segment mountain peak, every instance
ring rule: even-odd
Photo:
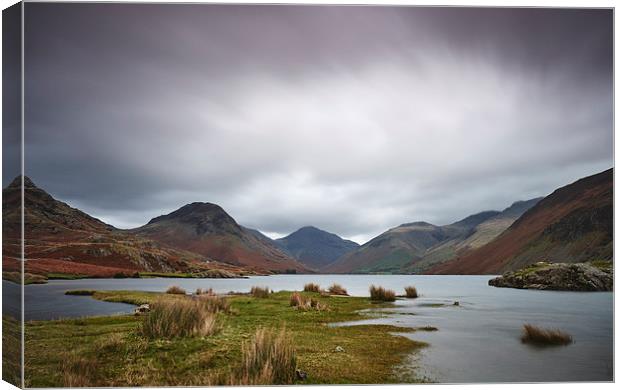
[[[182,207],[168,214],[156,217],[150,220],[148,224],[151,224],[168,220],[182,220],[190,218],[202,220],[212,218],[218,216],[224,216],[233,219],[218,205],[207,202],[193,202]]]
[[[313,226],[304,226],[285,237],[275,240],[276,244],[282,249],[309,267],[317,269],[322,267],[334,261],[344,254],[358,247],[358,244],[348,240],[343,239],[337,235],[320,229]]]
[[[13,180],[8,186],[7,188],[16,189],[14,188],[19,188],[21,187],[21,183],[22,175],[17,175]],[[37,188],[36,186],[31,179],[27,176],[23,176],[24,182],[24,188]]]

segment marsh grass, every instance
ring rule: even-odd
[[[211,313],[217,313],[222,312],[227,314],[231,314],[232,312],[231,306],[229,302],[226,298],[220,296],[207,294],[205,295],[199,295],[194,298],[206,306],[206,310]]]
[[[212,288],[207,289],[197,288],[194,294],[195,295],[208,295],[212,296],[216,295],[216,294]]]
[[[142,335],[148,339],[170,339],[183,337],[200,336],[204,337],[209,336],[215,333],[217,329],[216,316],[214,312],[212,303],[201,299],[181,299],[173,300],[160,298],[152,304],[149,314],[144,317],[140,330]]]
[[[113,353],[121,351],[125,346],[125,340],[123,334],[119,333],[114,333],[107,335],[104,339],[98,340],[95,344],[95,349],[100,353]]]
[[[330,311],[303,311],[290,307],[291,290],[271,293],[268,299],[257,299],[247,294],[225,296],[236,315],[217,314],[217,324],[222,330],[208,337],[189,337],[169,339],[148,339],[141,334],[142,321],[149,315],[136,317],[132,315],[87,317],[80,320],[80,325],[74,324],[72,320],[26,322],[26,383],[33,388],[64,387],[62,368],[64,357],[58,351],[69,351],[85,358],[97,357],[97,375],[92,381],[100,386],[152,386],[210,386],[270,381],[271,374],[262,377],[242,376],[242,345],[251,341],[259,328],[273,329],[277,332],[284,326],[293,339],[298,368],[308,372],[307,380],[293,383],[316,384],[356,383],[361,384],[401,383],[420,380],[415,376],[402,378],[398,367],[405,363],[405,358],[426,345],[399,334],[416,330],[388,325],[327,326],[327,324],[368,319],[363,311],[378,306],[366,297],[333,297],[323,298],[314,293],[299,293],[329,304]],[[97,291],[92,297],[102,301],[153,304],[160,298],[170,301],[199,301],[197,297],[138,291]],[[103,352],[96,343],[114,333],[121,333],[124,337],[124,346],[111,346]],[[339,344],[347,350],[346,354],[329,353]],[[14,350],[19,351],[17,342]]]
[[[347,290],[340,285],[336,283],[334,283],[328,288],[328,292],[333,295],[342,295],[346,296],[348,295]]]
[[[268,298],[270,294],[270,291],[268,287],[265,287],[253,286],[250,291],[250,295],[251,295],[256,298]]]
[[[243,343],[241,350],[241,367],[239,371],[231,376],[229,381],[231,385],[279,385],[292,384],[295,379],[295,373],[297,362],[296,352],[291,337],[284,327],[278,332],[272,329],[260,328],[256,330],[252,341]]]
[[[547,329],[528,324],[523,324],[523,333],[521,339],[522,343],[528,343],[540,345],[567,345],[573,342],[572,335],[558,329]]]
[[[319,285],[315,283],[308,283],[304,285],[304,287],[303,291],[306,292],[311,292],[320,293],[321,291],[320,285]]]
[[[90,387],[97,386],[98,366],[96,360],[90,357],[78,356],[75,354],[67,354],[63,360],[61,369],[63,384],[66,387]]]
[[[370,293],[370,297],[372,301],[392,302],[396,300],[396,293],[392,290],[388,290],[384,288],[379,286],[371,285],[369,289]]]
[[[412,286],[409,286],[405,287],[405,296],[408,298],[418,298],[418,293],[416,287]]]
[[[186,291],[182,288],[178,286],[170,286],[166,291],[167,294],[171,294],[186,295]]]

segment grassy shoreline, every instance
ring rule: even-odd
[[[414,329],[383,325],[327,326],[331,323],[360,320],[368,317],[358,311],[374,307],[388,307],[392,305],[371,303],[368,298],[322,296],[318,293],[302,292],[303,296],[320,301],[329,310],[315,311],[297,310],[288,303],[292,292],[271,293],[268,298],[256,298],[246,295],[228,297],[232,314],[217,313],[221,327],[217,333],[208,337],[188,337],[169,340],[146,340],[138,331],[142,318],[125,315],[51,321],[31,321],[26,324],[26,384],[30,387],[54,387],[66,385],[67,360],[93,364],[98,368],[88,386],[213,385],[218,383],[217,378],[236,368],[241,361],[241,345],[248,341],[258,328],[285,329],[290,333],[297,355],[297,367],[309,374],[306,380],[297,380],[295,384],[345,384],[421,382],[414,376],[403,377],[394,370],[410,354],[427,345],[393,333],[415,332]],[[137,304],[152,303],[157,299],[192,299],[187,296],[133,291],[92,291],[93,298],[105,301]],[[345,352],[337,352],[336,347],[341,347]]]

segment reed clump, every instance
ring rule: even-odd
[[[409,286],[405,287],[405,296],[408,298],[418,298],[418,293],[416,287],[412,286]]]
[[[290,297],[290,306],[295,308],[299,310],[309,311],[310,310],[314,310],[319,311],[328,310],[328,305],[322,303],[317,299],[310,297],[306,297],[302,295],[298,292],[293,292]]]
[[[320,293],[321,291],[321,289],[319,285],[315,283],[308,283],[304,285],[304,292],[311,292]]]
[[[178,286],[171,286],[166,290],[166,294],[170,294],[185,295],[186,293],[186,291],[182,288]]]
[[[389,290],[379,286],[371,285],[369,289],[370,295],[371,300],[375,301],[392,302],[396,300],[396,295],[393,290]]]
[[[342,295],[346,296],[348,295],[347,290],[340,285],[341,284],[334,283],[328,288],[328,292],[333,295]]]
[[[212,305],[201,299],[177,299],[173,300],[160,298],[152,304],[150,312],[144,317],[140,330],[143,336],[149,339],[171,339],[183,337],[193,337],[198,336],[205,337],[214,334],[217,329],[216,315]]]
[[[197,288],[194,294],[195,295],[208,295],[212,296],[216,295],[216,294],[212,288],[207,289]]]
[[[270,291],[268,287],[263,287],[253,286],[250,291],[250,295],[251,295],[256,298],[268,298],[271,292]]]
[[[194,298],[204,305],[205,305],[207,311],[211,313],[218,313],[220,312],[228,314],[232,313],[230,302],[224,297],[215,295],[206,294],[202,295],[199,295]]]
[[[547,329],[528,324],[523,324],[523,333],[521,339],[522,343],[528,343],[540,345],[567,345],[573,342],[572,335],[558,329]]]
[[[250,342],[247,342],[242,345],[242,360],[240,369],[231,375],[228,382],[232,385],[281,385],[292,384],[295,379],[295,372],[297,363],[296,352],[291,337],[284,328],[277,332],[273,330],[263,328],[259,328]]]

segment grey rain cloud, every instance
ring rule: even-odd
[[[371,7],[102,4],[26,4],[26,173],[53,195],[120,228],[135,227],[194,200],[219,203],[240,223],[278,237],[305,225],[313,225],[362,242],[398,224],[419,220],[440,224],[449,223],[481,210],[505,208],[514,201],[546,195],[555,188],[613,166],[612,49],[612,14],[611,10]]]

